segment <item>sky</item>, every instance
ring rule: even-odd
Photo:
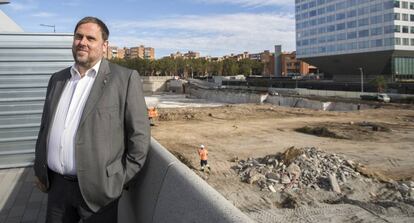
[[[294,0],[149,0],[145,1],[137,0],[10,0],[10,4],[0,5],[0,9],[11,18],[26,32],[44,33],[53,32],[53,28],[41,26],[39,24],[55,25],[57,33],[72,33],[77,21],[86,16],[96,16],[106,23],[110,31],[109,44],[121,47],[130,47],[142,45],[155,48],[156,59],[178,51],[182,52],[193,51],[200,52],[201,56],[220,56],[245,52],[258,53],[267,50],[274,52],[274,45],[282,45],[282,51],[295,51],[295,33]]]

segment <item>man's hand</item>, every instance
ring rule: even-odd
[[[45,193],[47,192],[47,187],[40,181],[38,177],[35,176],[35,184],[37,188],[41,191]]]

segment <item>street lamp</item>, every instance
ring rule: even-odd
[[[363,68],[361,67],[357,69],[360,71],[361,79],[361,93],[365,92],[364,91],[363,86]]]
[[[53,31],[55,34],[56,29],[55,31],[55,25],[41,24],[40,25],[40,26],[49,27],[53,27]]]

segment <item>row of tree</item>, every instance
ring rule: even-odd
[[[116,58],[111,60],[113,62],[129,68],[137,70],[142,76],[173,76],[190,77],[218,75],[221,76],[232,76],[241,74],[246,76],[253,75],[261,75],[264,70],[265,64],[261,62],[249,59],[237,60],[232,58],[219,61],[209,61],[205,59],[190,59],[176,58],[178,59],[170,58],[164,58],[156,60],[149,60],[137,58],[131,59],[120,59]]]

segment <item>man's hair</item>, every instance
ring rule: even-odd
[[[103,40],[108,40],[109,35],[109,31],[107,27],[104,22],[99,19],[95,17],[84,17],[84,18],[80,20],[77,24],[74,31],[75,34],[77,30],[80,25],[88,23],[92,23],[96,24],[100,27]]]

